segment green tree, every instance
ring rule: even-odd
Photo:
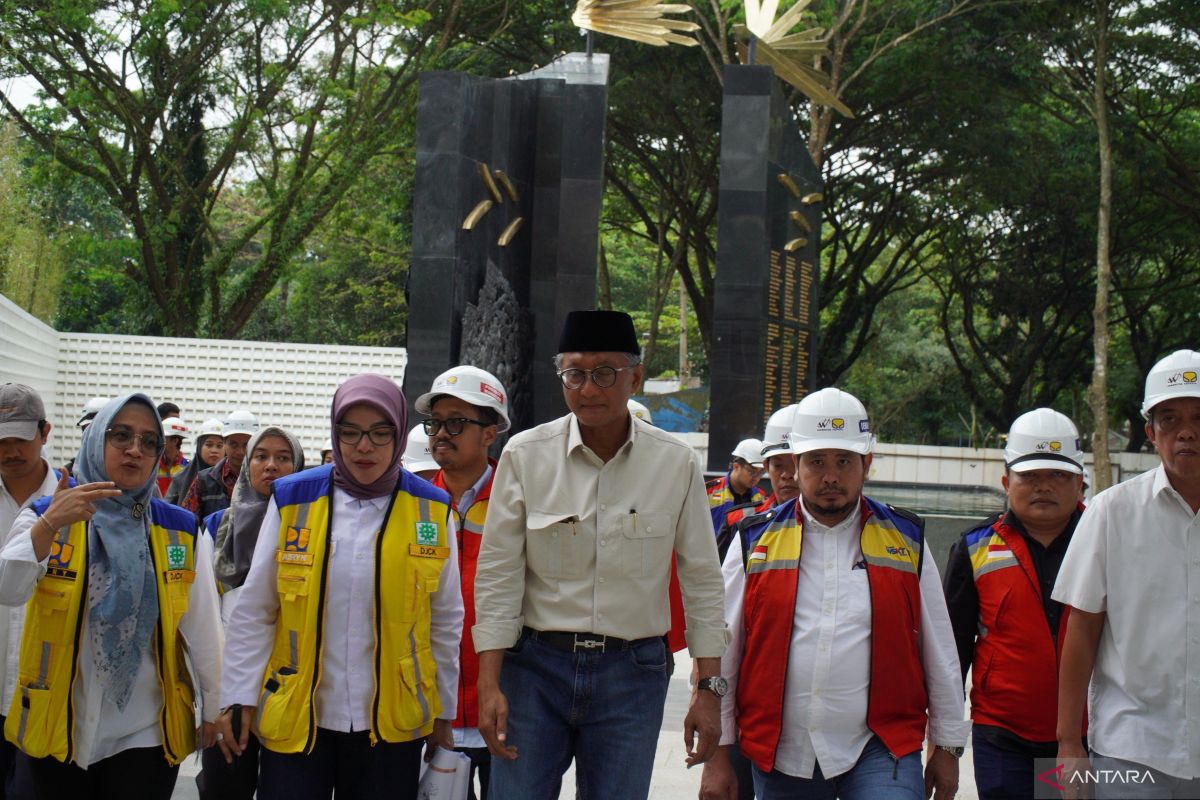
[[[380,150],[391,142],[397,125],[415,112],[415,78],[452,46],[462,10],[457,0],[412,7],[390,2],[320,3],[208,0],[65,0],[50,7],[13,3],[0,7],[0,77],[35,81],[40,101],[22,108],[2,89],[0,103],[29,139],[65,166],[101,189],[126,222],[139,254],[122,265],[128,276],[148,289],[162,331],[175,335],[236,336],[314,231]],[[252,183],[256,202],[245,207],[246,215],[226,218],[236,228],[218,232],[214,224],[225,192],[238,183]]]

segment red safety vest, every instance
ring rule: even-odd
[[[464,608],[463,632],[460,650],[460,673],[457,717],[452,725],[458,728],[478,728],[478,710],[477,683],[479,675],[479,662],[473,643],[472,630],[475,620],[474,585],[481,542],[497,462],[489,458],[489,463],[492,467],[492,474],[464,516],[454,507],[454,513],[458,529],[458,537],[461,585]],[[437,487],[446,490],[442,469],[437,471],[431,482]]]
[[[871,658],[867,726],[897,759],[921,749],[927,722],[927,695],[918,642],[921,602],[919,578],[923,552],[923,523],[915,516],[863,498],[860,544],[865,559],[872,611]],[[792,637],[802,539],[802,517],[797,498],[768,511],[769,518],[747,531],[748,546],[744,606],[745,646],[740,666],[737,693],[737,716],[741,751],[763,771],[771,772],[781,732],[787,665]]]
[[[979,633],[976,640],[972,670],[973,682],[971,694],[972,718],[976,723],[1002,727],[1031,742],[1056,741],[1058,682],[1058,670],[1070,607],[1064,607],[1056,641],[1052,636],[1045,615],[1041,589],[1027,544],[1020,532],[1008,525],[1004,516],[992,525],[968,532],[965,536],[979,602]]]

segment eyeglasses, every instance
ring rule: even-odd
[[[590,377],[593,383],[600,388],[608,388],[614,386],[618,373],[635,368],[636,365],[619,368],[614,368],[610,366],[603,366],[590,370],[571,368],[558,371],[557,374],[565,388],[575,390],[582,388]]]
[[[488,427],[494,423],[462,417],[443,420],[433,419],[426,419],[421,422],[426,434],[431,436],[437,434],[439,430],[444,429],[447,435],[452,437],[460,435],[463,431],[467,422],[481,427]]]
[[[357,446],[365,434],[372,445],[382,447],[394,441],[396,436],[396,428],[390,425],[376,426],[366,430],[351,424],[340,424],[336,426],[339,441],[350,446]]]
[[[128,450],[136,440],[141,452],[146,455],[156,455],[161,439],[156,433],[136,434],[130,429],[123,427],[105,429],[105,439],[108,444],[119,450]]]

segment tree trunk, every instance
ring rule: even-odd
[[[1111,486],[1111,465],[1108,444],[1109,419],[1107,398],[1108,380],[1108,353],[1110,338],[1108,314],[1109,292],[1111,277],[1110,238],[1112,189],[1112,152],[1108,122],[1106,91],[1106,68],[1109,16],[1108,0],[1096,0],[1095,76],[1094,85],[1094,114],[1097,126],[1100,170],[1100,194],[1098,214],[1096,293],[1093,313],[1094,333],[1094,361],[1092,381],[1088,391],[1088,399],[1094,423],[1093,440],[1093,492],[1101,491]]]
[[[612,310],[611,285],[611,280],[605,247],[602,241],[599,246],[598,275],[598,286],[597,307],[602,310]]]

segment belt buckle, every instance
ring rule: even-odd
[[[605,644],[606,636],[602,636],[599,640],[585,639],[581,639],[579,634],[575,634],[573,648],[573,652],[579,652],[580,649],[590,650],[599,649],[602,653],[605,648]]]

